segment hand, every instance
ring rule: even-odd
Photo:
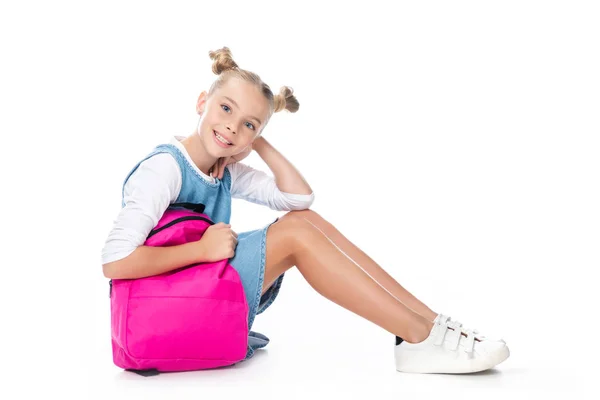
[[[234,257],[237,240],[238,235],[231,228],[231,224],[227,224],[220,222],[208,227],[201,238],[201,239],[197,242],[203,246],[203,262],[213,262]]]
[[[243,151],[239,153],[232,156],[224,157],[220,157],[217,161],[211,168],[213,172],[213,177],[220,179],[222,179],[224,172],[226,166],[233,163],[238,162],[245,158],[251,153],[253,149],[252,147],[253,143],[250,143]]]

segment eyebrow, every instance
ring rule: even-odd
[[[227,96],[222,96],[226,99],[235,105],[238,109],[240,108],[238,104],[231,98],[230,98]],[[251,116],[249,117],[253,119],[255,119],[261,126],[262,124],[262,123],[257,117]]]

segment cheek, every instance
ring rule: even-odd
[[[207,118],[203,119],[200,125],[200,131],[204,133],[212,135],[212,134],[214,123],[211,119]]]
[[[238,151],[242,151],[246,149],[247,148],[249,144],[248,142],[243,142],[245,143],[237,143]]]
[[[243,143],[238,143],[235,145],[239,148],[236,151],[239,153],[245,151],[251,143],[251,142],[246,141]]]

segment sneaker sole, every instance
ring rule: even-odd
[[[431,362],[425,361],[421,363],[409,363],[405,364],[398,362],[402,355],[400,357],[396,356],[396,368],[397,372],[431,374],[465,374],[478,372],[490,369],[503,362],[510,356],[510,352],[508,346],[504,346],[501,350],[489,358],[487,363],[470,363],[459,369],[452,365],[452,361],[449,361],[448,367],[431,368]]]

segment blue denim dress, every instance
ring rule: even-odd
[[[248,321],[249,336],[247,353],[244,360],[251,358],[257,349],[264,347],[271,341],[267,336],[251,330],[255,317],[266,310],[273,302],[278,295],[285,273],[281,274],[262,297],[261,292],[264,279],[266,252],[266,234],[269,226],[278,220],[278,218],[259,229],[238,233],[238,243],[235,250],[235,255],[228,261],[240,276],[249,308]],[[182,186],[176,203],[190,203],[201,204],[205,206],[204,211],[215,223],[220,222],[229,223],[231,215],[231,175],[226,167],[222,179],[215,178],[215,183],[207,181],[194,169],[185,156],[177,147],[171,144],[161,144],[136,164],[126,177],[123,186],[122,196],[124,196],[124,188],[127,181],[143,161],[159,153],[170,153],[178,163],[182,174]],[[122,199],[122,207],[125,205]]]

